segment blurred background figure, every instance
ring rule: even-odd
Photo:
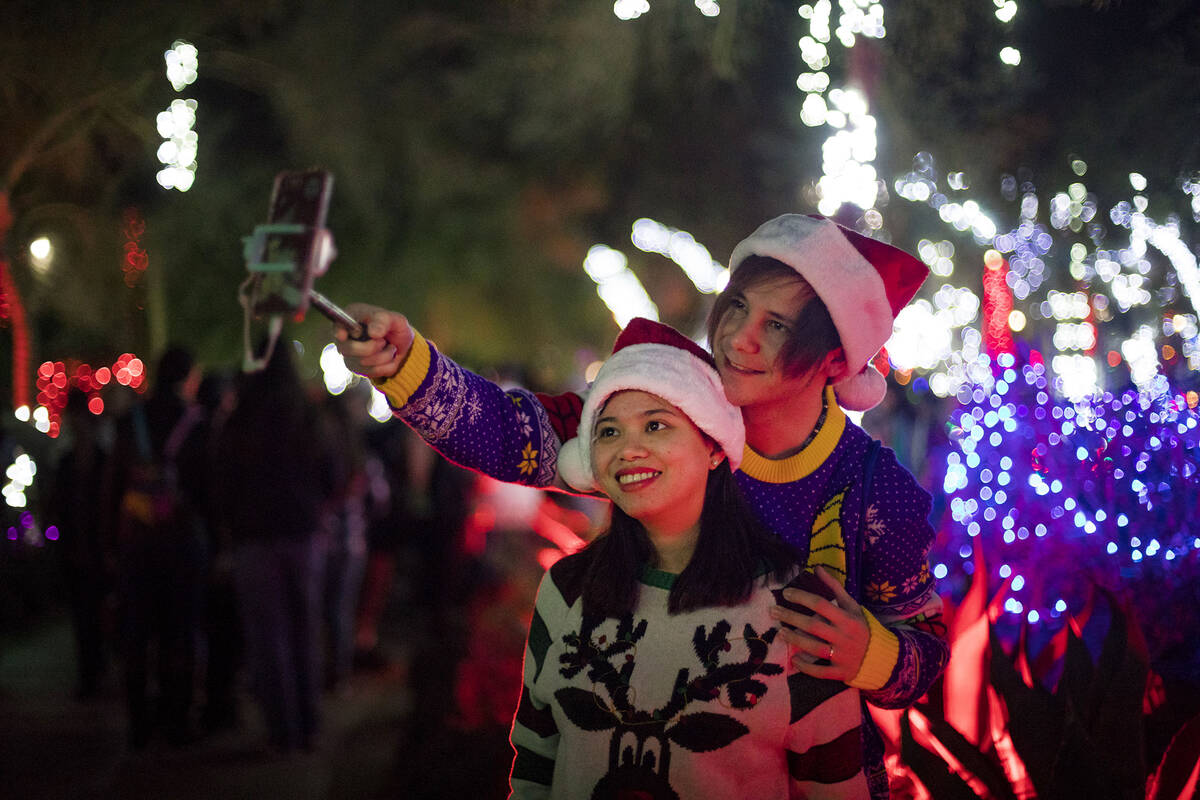
[[[161,726],[168,742],[180,746],[195,738],[191,718],[195,672],[197,635],[203,599],[207,549],[199,510],[204,503],[207,474],[200,410],[193,402],[198,376],[190,351],[172,346],[159,358],[152,392],[144,402],[136,403],[119,419],[111,464],[109,501],[115,519],[120,625],[131,745],[136,749],[146,746],[155,728]],[[154,656],[157,695],[151,693],[150,659]]]
[[[367,560],[355,620],[353,667],[358,670],[377,671],[392,665],[393,655],[385,652],[380,643],[380,622],[393,594],[399,549],[413,529],[410,492],[411,482],[408,448],[419,443],[418,437],[399,421],[391,420],[385,423],[368,425],[366,434],[367,456],[365,463],[368,486]]]
[[[325,432],[296,372],[289,347],[278,347],[263,371],[241,375],[237,393],[237,403],[217,437],[217,504],[232,541],[235,583],[252,687],[263,713],[271,749],[282,752],[314,748],[320,727],[321,657],[320,638],[322,586],[326,548],[321,519],[332,493],[333,456]]]
[[[54,466],[45,501],[43,517],[56,522],[60,541],[59,558],[68,600],[77,662],[76,696],[85,699],[95,698],[107,669],[112,632],[111,605],[113,574],[110,543],[106,543],[102,527],[103,477],[107,452],[104,441],[101,419],[89,411],[87,393],[73,387],[68,393],[61,436],[63,448]]]
[[[219,436],[236,402],[235,386],[232,375],[223,369],[214,369],[207,372],[199,383],[196,399],[204,414],[206,456],[210,493],[203,509],[203,517],[210,556],[207,573],[203,626],[204,662],[203,674],[204,702],[200,716],[201,732],[209,734],[237,727],[240,721],[237,684],[243,649],[234,580],[232,539],[228,527],[224,525],[212,494],[212,478],[220,468],[217,453]]]
[[[372,486],[367,469],[367,453],[364,424],[371,419],[366,415],[371,392],[365,383],[352,385],[339,395],[324,394],[322,406],[332,448],[333,464],[333,491],[324,516],[327,545],[323,605],[325,628],[325,688],[332,691],[344,690],[352,669],[355,640],[355,620],[367,557],[367,523],[369,500]]]

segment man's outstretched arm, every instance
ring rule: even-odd
[[[358,303],[347,308],[347,312],[363,323],[367,338],[361,341],[350,340],[343,329],[335,330],[336,343],[350,370],[369,378],[384,393],[395,414],[449,460],[502,481],[546,488],[566,488],[554,479],[560,441],[573,435],[581,405],[577,395],[540,396],[522,388],[507,390],[453,362],[415,331],[402,314]]]

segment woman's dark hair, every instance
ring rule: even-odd
[[[697,543],[691,559],[670,590],[667,611],[674,614],[705,607],[738,605],[750,596],[757,578],[768,573],[783,581],[798,558],[792,548],[762,527],[740,493],[726,460],[708,475]],[[582,596],[584,613],[618,617],[631,612],[637,603],[639,576],[644,566],[651,564],[655,552],[644,527],[613,504],[610,529],[594,540],[581,554],[587,559],[584,574]]]
[[[841,346],[840,337],[825,304],[806,281],[790,266],[776,259],[752,254],[741,262],[733,272],[728,285],[716,299],[708,317],[708,335],[710,346],[714,346],[720,323],[735,297],[754,285],[764,282],[782,279],[800,280],[808,287],[810,297],[780,353],[785,373],[791,376],[803,374],[821,361],[827,353]]]

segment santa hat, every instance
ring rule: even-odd
[[[821,217],[788,213],[765,223],[735,247],[729,263],[731,273],[750,255],[768,257],[787,264],[806,280],[827,307],[839,335],[848,368],[847,376],[833,385],[840,406],[863,412],[880,403],[886,391],[886,382],[871,361],[891,335],[896,315],[914,296],[930,271],[924,263],[899,248],[863,235]]]
[[[592,430],[597,415],[611,396],[620,391],[639,390],[659,396],[676,407],[721,447],[734,470],[741,464],[745,438],[741,412],[727,400],[712,358],[705,350],[669,326],[645,318],[634,318],[616,339],[612,354],[603,364],[592,383],[583,405],[576,437],[563,444],[558,456],[558,475],[578,491],[600,491],[590,466]]]

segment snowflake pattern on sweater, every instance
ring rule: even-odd
[[[395,413],[437,451],[455,463],[505,482],[545,487],[552,484],[555,478],[559,440],[546,408],[533,393],[521,388],[506,390],[457,364],[437,351],[433,345],[417,333],[410,354],[398,375],[375,384],[385,394]]]

